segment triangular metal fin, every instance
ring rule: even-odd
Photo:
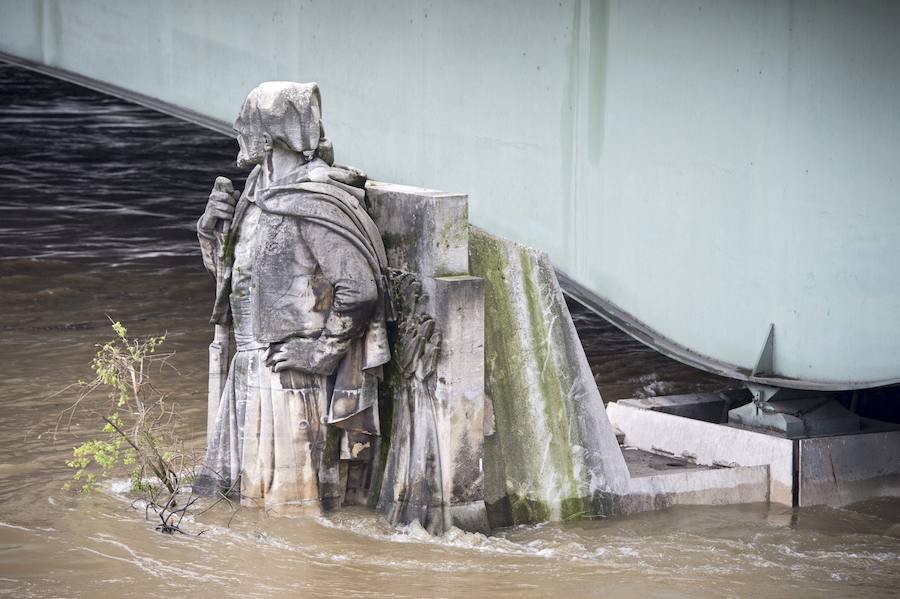
[[[774,376],[775,372],[773,360],[774,358],[774,323],[770,323],[767,337],[764,345],[758,358],[757,363],[752,372],[752,376]]]

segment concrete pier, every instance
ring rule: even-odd
[[[392,523],[406,524],[415,520],[432,533],[441,533],[454,526],[465,530],[487,532],[489,528],[484,500],[483,463],[485,395],[484,390],[484,291],[482,279],[468,274],[468,204],[466,195],[385,183],[369,182],[366,193],[369,210],[382,235],[389,264],[409,285],[394,289],[394,304],[399,313],[398,330],[406,326],[402,319],[420,330],[412,331],[432,351],[417,357],[415,372],[404,372],[404,364],[399,364],[398,345],[404,345],[404,330],[397,331],[385,386],[393,412],[388,451],[379,488],[373,489],[380,509]],[[428,325],[434,329],[426,334],[419,332]]]
[[[752,464],[722,463],[720,456],[705,462],[686,452],[668,453],[649,437],[636,449],[622,449],[617,438],[616,404],[610,404],[608,414],[589,368],[554,271],[546,254],[474,228],[470,234],[470,269],[485,280],[485,329],[486,389],[494,406],[493,433],[485,437],[485,497],[492,526],[623,515],[681,505],[712,505],[766,502],[772,494],[770,460]],[[701,416],[718,421],[727,415],[728,408],[749,400],[744,392],[731,392],[702,401],[695,396],[660,403],[662,408]],[[784,487],[776,489],[790,499],[790,460],[784,465]],[[637,412],[645,412],[689,423],[710,423],[633,408]],[[623,423],[626,443],[636,432]],[[769,448],[770,455],[779,456],[777,449]],[[701,431],[693,436],[702,440]]]
[[[768,500],[775,503],[798,506],[825,505],[842,506],[872,497],[900,495],[900,430],[896,430],[794,439],[770,430],[752,430],[731,425],[686,417],[666,412],[671,405],[681,403],[681,413],[691,412],[684,401],[687,395],[680,398],[654,398],[650,401],[626,400],[609,404],[607,411],[614,426],[624,434],[623,444],[659,455],[678,457],[699,465],[731,469],[752,466],[765,466],[768,470]],[[695,414],[701,413],[708,401],[698,401]]]

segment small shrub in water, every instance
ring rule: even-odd
[[[61,416],[61,420],[67,413],[69,425],[77,411],[88,411],[104,423],[97,438],[88,439],[73,449],[72,457],[65,463],[74,470],[73,479],[83,493],[93,491],[100,480],[117,471],[129,471],[132,491],[145,499],[148,511],[153,510],[163,522],[156,528],[165,532],[179,531],[178,526],[193,498],[177,508],[176,497],[184,491],[182,473],[192,471],[194,464],[175,432],[175,412],[166,395],[153,386],[149,375],[153,367],[161,367],[172,354],[156,352],[165,340],[165,335],[129,339],[126,327],[115,321],[112,325],[115,338],[99,346],[91,364],[95,376],[91,381],[78,381],[79,394],[75,402]]]

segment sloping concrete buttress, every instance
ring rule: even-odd
[[[484,448],[484,487],[490,522],[493,527],[517,524],[619,515],[683,504],[716,504],[767,501],[769,466],[686,470],[642,476],[631,476],[578,337],[552,265],[544,253],[472,227],[469,237],[469,265],[471,273],[484,279],[485,305],[485,389],[493,408],[493,427],[487,427]]]

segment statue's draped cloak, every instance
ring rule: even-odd
[[[238,204],[230,231],[200,237],[205,264],[213,275],[220,269],[212,321],[220,325],[233,322],[232,270],[235,246],[241,241],[241,221],[248,210],[261,210],[257,226],[250,301],[246,303],[255,343],[253,353],[238,351],[232,362],[207,458],[207,471],[200,477],[201,487],[233,488],[239,473],[249,480],[241,481],[241,494],[281,504],[314,502],[315,477],[324,447],[324,423],[335,425],[349,434],[378,435],[377,378],[390,355],[385,325],[392,312],[384,278],[386,260],[380,234],[362,205],[364,176],[347,168],[331,167],[317,159],[265,189],[258,189],[259,167],[252,172]],[[314,362],[330,372],[330,376],[284,371],[278,375],[263,363],[267,345],[293,337],[315,339]],[[296,273],[298,263],[310,259],[303,252],[307,249],[329,267]],[[271,441],[259,444],[260,436]]]

